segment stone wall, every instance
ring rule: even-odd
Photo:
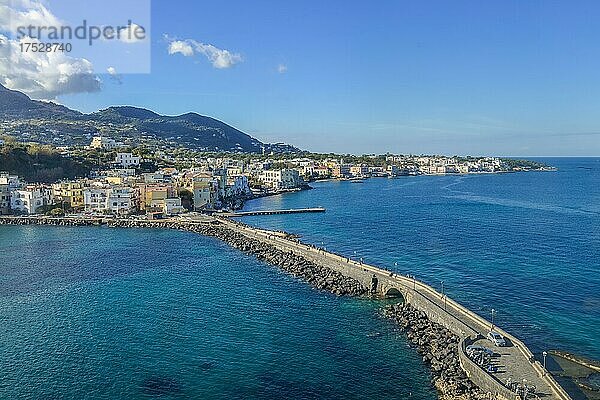
[[[519,400],[520,396],[512,392],[494,377],[485,371],[469,358],[466,353],[466,346],[474,342],[470,337],[462,339],[459,344],[459,358],[461,366],[470,380],[475,384],[483,391],[490,394],[495,398],[501,400]]]

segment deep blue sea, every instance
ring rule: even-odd
[[[241,253],[216,240],[185,232],[149,230],[123,230],[106,228],[0,227],[0,399],[126,399],[179,398],[223,399],[436,399],[426,368],[395,327],[378,316],[379,302],[342,298],[319,292],[270,266]],[[247,223],[301,234],[306,241],[403,273],[410,273],[439,288],[443,279],[447,293],[487,317],[496,308],[498,324],[521,337],[536,351],[559,348],[600,359],[600,159],[546,159],[558,172],[372,179],[363,183],[323,182],[314,184],[315,190],[254,200],[245,208],[258,209],[325,206],[327,213],[244,218]]]
[[[436,399],[435,392],[430,386],[427,369],[393,325],[377,316],[378,302],[340,298],[315,290],[273,267],[241,253],[216,240],[186,232],[98,228],[16,227],[0,226],[0,399],[309,399]]]
[[[600,158],[555,158],[538,160],[559,168],[554,172],[538,172],[450,176],[424,176],[366,180],[362,183],[342,182],[313,183],[314,190],[254,200],[248,204],[248,209],[291,208],[321,206],[327,208],[327,213],[274,216],[245,217],[245,223],[298,233],[304,240],[391,270],[413,275],[439,289],[443,280],[446,293],[489,319],[493,308],[497,311],[495,319],[504,328],[520,337],[536,352],[560,348],[600,360]]]

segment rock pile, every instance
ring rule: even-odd
[[[195,223],[183,221],[158,221],[115,219],[91,219],[41,218],[32,217],[18,218],[0,217],[0,224],[75,226],[105,225],[120,228],[149,228],[174,229],[191,232],[220,239],[232,247],[276,266],[286,272],[307,282],[318,289],[331,292],[339,296],[365,296],[370,292],[359,281],[345,276],[327,267],[316,264],[293,252],[283,250],[277,245],[266,240],[259,240],[246,236],[234,227],[232,228],[217,220],[205,223]],[[459,338],[444,327],[429,320],[424,312],[417,310],[409,304],[396,304],[387,306],[383,310],[383,314],[396,322],[405,333],[432,371],[432,382],[439,392],[441,400],[479,400],[488,399],[487,395],[469,380],[460,365],[458,353]],[[235,224],[244,227],[242,223]]]
[[[85,219],[76,219],[54,218],[23,217],[0,217],[0,225],[41,225],[64,226],[89,226],[98,225],[101,223],[97,220]]]
[[[395,321],[406,335],[409,340],[416,348],[423,360],[430,368],[432,372],[432,382],[439,391],[441,400],[479,400],[488,399],[487,395],[476,386],[466,375],[460,365],[458,353],[459,338],[447,329],[440,325],[429,320],[424,312],[418,310],[407,303],[386,306],[383,310],[384,316]]]
[[[253,255],[259,259],[274,265],[294,276],[302,279],[318,289],[328,291],[339,296],[364,296],[369,291],[356,280],[345,276],[327,267],[318,265],[290,251],[285,251],[269,243],[250,238],[225,226],[217,224],[205,224],[194,226],[188,226],[184,229],[210,236],[214,236],[245,253]]]
[[[118,219],[80,219],[27,217],[25,218],[0,218],[0,225],[6,224],[25,225],[85,226],[104,224],[110,227],[127,228],[150,228],[173,229],[187,231],[218,238],[233,247],[278,267],[288,273],[304,280],[318,289],[330,292],[339,296],[362,296],[368,294],[368,290],[357,280],[347,277],[327,267],[318,265],[292,252],[284,251],[270,243],[250,238],[232,229],[217,221],[210,223],[197,223],[170,221],[153,221]]]

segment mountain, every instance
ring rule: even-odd
[[[89,114],[85,114],[54,103],[33,100],[21,92],[10,90],[0,85],[0,128],[3,132],[19,139],[57,145],[80,145],[89,144],[91,137],[97,135],[107,136],[131,146],[143,144],[163,148],[184,147],[200,151],[219,151],[257,153],[263,150],[270,152],[298,152],[297,147],[281,144],[266,144],[223,122],[213,118],[194,113],[188,113],[176,116],[165,116],[146,109],[128,106],[111,107]]]
[[[164,116],[145,109],[126,106],[122,107],[113,107],[88,115],[93,120],[135,127],[136,132],[143,135],[149,134],[161,139],[175,142],[186,147],[195,148],[199,147],[204,149],[247,152],[261,152],[264,144],[239,130],[213,118],[193,113],[189,113],[177,116]]]
[[[49,118],[61,116],[68,116],[75,117],[82,114],[76,111],[71,110],[66,107],[49,102],[45,102],[32,100],[25,94],[18,91],[10,90],[0,84],[0,117],[5,118]]]

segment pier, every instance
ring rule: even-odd
[[[336,254],[301,242],[290,235],[249,226],[227,218],[204,216],[196,221],[184,218],[152,221],[139,219],[88,218],[84,217],[73,218],[63,217],[54,218],[29,216],[31,217],[0,217],[0,224],[30,225],[83,226],[104,225],[117,228],[151,228],[184,230],[217,237],[242,251],[260,253],[263,260],[268,260],[273,253],[278,252],[285,256],[291,254],[314,265],[316,269],[334,271],[340,277],[355,282],[357,289],[349,282],[344,283],[351,293],[364,293],[368,291],[383,297],[401,297],[413,307],[426,315],[429,320],[442,326],[458,337],[458,355],[461,367],[472,382],[489,395],[489,399],[510,400],[525,400],[509,388],[506,383],[513,382],[536,386],[536,395],[526,399],[571,400],[571,398],[534,356],[522,341],[435,289],[411,276],[406,276]],[[485,370],[468,357],[466,347],[473,344],[491,347],[498,355],[497,362],[498,370],[491,372]],[[507,339],[508,347],[494,347],[484,338],[492,328]],[[322,285],[327,286],[334,281],[327,277],[314,276],[314,272],[307,271],[309,280],[319,277]],[[285,267],[289,263],[284,259],[280,264]]]
[[[383,296],[400,296],[418,310],[423,311],[430,320],[444,326],[460,338],[459,351],[460,363],[470,379],[483,390],[491,394],[492,398],[507,400],[522,399],[505,385],[507,381],[523,383],[536,386],[537,399],[570,400],[571,398],[566,392],[546,370],[522,341],[466,308],[452,299],[413,277],[404,276],[378,267],[353,260],[294,240],[290,240],[274,234],[224,219],[222,223],[250,238],[265,242],[283,250],[295,253],[317,264],[322,265],[361,282],[364,286]],[[482,344],[491,328],[495,331],[503,335],[509,343],[507,347],[493,348],[499,355],[498,364],[501,368],[499,372],[490,373],[484,370],[466,355],[466,346],[473,344]],[[372,286],[376,277],[376,287]],[[485,346],[491,347],[488,341]]]
[[[271,215],[286,214],[309,213],[318,213],[325,212],[327,209],[320,207],[313,208],[292,209],[270,210],[243,211],[230,213],[223,213],[219,215],[229,217],[243,217],[248,216]]]

